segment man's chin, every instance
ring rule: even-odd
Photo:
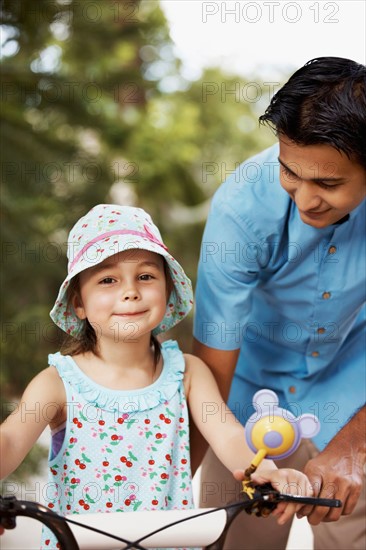
[[[337,222],[337,220],[333,220],[329,214],[329,210],[325,212],[317,215],[304,213],[305,212],[300,212],[300,217],[303,222],[308,225],[317,228],[323,228]]]

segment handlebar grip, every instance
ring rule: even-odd
[[[306,497],[299,495],[293,495],[280,493],[272,487],[270,483],[267,483],[262,485],[251,485],[248,491],[248,483],[242,493],[247,504],[249,504],[246,509],[247,513],[264,517],[270,514],[276,507],[279,502],[291,502],[299,504],[336,508],[342,507],[342,501],[337,499],[333,499],[313,497]]]
[[[342,507],[342,501],[338,499],[333,499],[313,497],[304,497],[296,495],[285,495],[281,494],[277,496],[278,501],[295,502],[301,504],[308,504],[314,506],[320,506],[325,507],[338,508]]]
[[[64,520],[64,519],[44,506],[37,503],[17,500],[15,497],[0,497],[0,520],[3,527],[13,529],[16,525],[16,517],[19,516],[29,517],[38,520],[51,530],[60,544],[63,550],[80,550],[78,545],[70,528]]]

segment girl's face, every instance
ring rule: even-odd
[[[98,265],[82,272],[79,276],[80,293],[73,298],[73,306],[76,313],[80,319],[87,319],[93,327],[97,335],[98,341],[106,338],[115,342],[135,342],[145,335],[150,336],[152,330],[157,327],[164,317],[167,303],[167,287],[163,257],[158,254],[146,250],[130,249],[114,255],[108,258]]]

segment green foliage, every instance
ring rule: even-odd
[[[147,209],[159,226],[168,245],[194,281],[201,236],[210,198],[217,187],[243,159],[273,142],[275,138],[266,130],[258,131],[257,115],[266,105],[262,97],[250,99],[243,80],[211,68],[196,82],[188,82],[181,76],[180,61],[176,59],[164,17],[157,1],[105,0],[3,0],[1,18],[6,39],[1,65],[2,77],[1,143],[3,187],[2,194],[2,309],[3,327],[1,343],[2,364],[0,381],[6,396],[19,394],[31,378],[47,365],[47,354],[58,349],[63,336],[47,317],[66,272],[66,242],[68,232],[77,219],[96,203],[107,202],[134,204]],[[188,351],[191,337],[191,319],[187,319],[174,332]],[[234,95],[226,90],[238,90]]]

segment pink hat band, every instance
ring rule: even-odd
[[[70,262],[68,271],[71,272],[74,266],[85,253],[89,248],[98,242],[112,236],[119,235],[126,235],[128,234],[145,238],[154,243],[160,246],[165,250],[168,251],[168,248],[151,233],[145,225],[144,227],[145,231],[144,232],[133,230],[115,230],[107,232],[97,236],[86,244],[78,253],[75,257],[72,262]]]

